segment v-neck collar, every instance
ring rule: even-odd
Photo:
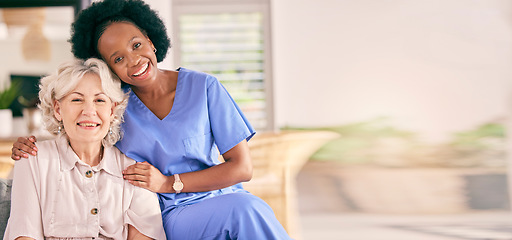
[[[181,90],[181,74],[182,76],[181,71],[181,67],[177,69],[178,73],[177,81],[174,99],[172,108],[169,112],[165,117],[161,119],[152,112],[140,99],[130,88],[130,96],[137,105],[145,111],[159,122],[162,122],[171,117],[176,110],[175,109],[178,104],[179,106],[179,98]]]

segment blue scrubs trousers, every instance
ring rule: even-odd
[[[249,193],[230,193],[203,200],[198,203],[178,207],[164,216],[164,227],[168,239],[175,240],[185,240],[189,239],[200,240],[213,240],[240,239],[255,240],[278,239],[291,239],[276,218],[274,213],[268,204],[259,198]]]

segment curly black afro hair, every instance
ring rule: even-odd
[[[99,38],[105,29],[110,23],[122,21],[127,21],[132,23],[140,29],[151,41],[157,50],[156,53],[157,61],[160,62],[164,59],[171,44],[167,34],[165,25],[156,12],[141,0],[105,0],[93,3],[90,7],[81,11],[74,23],[72,24],[71,37],[69,41],[71,43],[74,56],[80,59],[85,59],[93,57],[102,59],[97,50],[97,43]]]

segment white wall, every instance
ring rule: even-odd
[[[274,76],[277,125],[282,126],[314,126],[335,125],[366,120],[380,116],[389,116],[398,127],[420,132],[427,140],[444,140],[451,132],[470,129],[481,123],[504,117],[511,108],[512,72],[512,1],[506,0],[347,0],[273,0],[272,4],[273,32]]]
[[[166,58],[160,63],[158,65],[159,68],[168,69],[175,69],[172,53],[175,49],[172,47],[173,43],[173,38],[174,36],[172,26],[173,26],[172,21],[172,0],[144,0],[149,6],[157,12],[164,22],[166,26],[168,35],[171,39],[171,49],[169,49]]]
[[[44,75],[48,74],[56,69],[58,65],[67,60],[72,58],[71,47],[67,41],[70,35],[69,26],[73,19],[73,9],[70,7],[54,7],[45,9],[45,24],[43,28],[43,33],[45,37],[49,42],[50,46],[50,56],[48,61],[25,59],[22,52],[22,42],[27,30],[27,26],[11,26],[8,28],[4,22],[2,10],[0,13],[0,52],[2,57],[0,59],[0,89],[3,89],[10,80],[10,74],[31,75]]]

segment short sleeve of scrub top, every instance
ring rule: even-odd
[[[212,77],[211,82],[207,90],[208,100],[208,110],[210,118],[211,128],[220,153],[223,154],[245,139],[248,141],[255,133],[248,121],[238,106],[221,83],[217,79]]]

